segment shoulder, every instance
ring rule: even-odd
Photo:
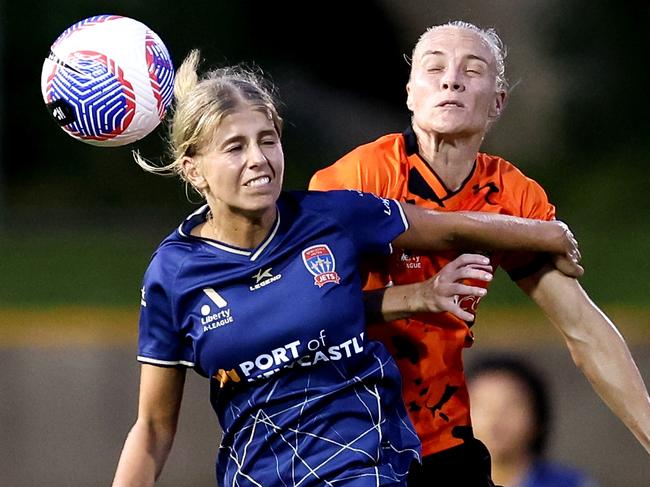
[[[302,213],[317,212],[322,216],[325,216],[329,213],[338,213],[342,205],[354,203],[359,195],[364,195],[360,191],[352,190],[343,189],[339,190],[328,190],[322,191],[318,190],[296,191],[289,191],[282,194],[281,201],[286,208],[291,208]]]
[[[389,254],[391,250],[390,243],[408,228],[408,222],[398,201],[379,197],[374,194],[355,190],[334,190],[321,192],[315,191],[292,193],[287,194],[299,208],[296,219],[291,223],[297,235],[307,232],[312,236],[316,235],[320,238],[327,235],[334,240],[350,242],[357,253],[372,253]]]
[[[541,187],[537,181],[527,176],[517,167],[512,163],[499,156],[483,153],[479,153],[477,159],[478,163],[482,166],[483,170],[486,174],[497,174],[501,177],[510,180],[508,181],[519,183],[523,185],[535,185]]]
[[[498,156],[483,153],[479,153],[477,157],[477,162],[483,178],[497,178],[501,183],[501,187],[511,195],[515,196],[523,196],[527,195],[532,196],[546,200],[547,196],[543,187],[535,180],[527,176],[517,167],[512,163]]]
[[[396,201],[378,196],[374,194],[353,189],[346,189],[342,190],[316,191],[294,191],[283,193],[283,204],[287,207],[293,205],[303,218],[310,218],[310,213],[316,214],[314,220],[322,219],[344,224],[349,224],[359,227],[369,222],[358,220],[363,219],[373,219],[385,214],[390,216],[396,208],[396,213],[401,214],[401,209]]]
[[[357,146],[342,158],[354,155],[358,156],[365,155],[379,155],[387,157],[399,155],[404,149],[405,143],[404,134],[400,133],[390,133],[382,136],[371,142]]]
[[[311,181],[310,188],[317,189],[355,188],[365,190],[374,190],[389,178],[391,174],[398,172],[401,164],[405,163],[406,159],[405,143],[403,134],[394,133],[383,136],[372,142],[358,146],[343,156],[331,165],[316,172]]]
[[[182,237],[178,230],[176,230],[165,238],[154,252],[152,256],[148,267],[144,277],[148,280],[153,280],[163,283],[172,283],[186,261],[192,254],[192,243]]]

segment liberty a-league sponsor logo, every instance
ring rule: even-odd
[[[266,269],[261,269],[254,275],[251,278],[255,280],[255,284],[248,287],[250,291],[255,291],[272,283],[282,278],[282,274],[273,275],[271,272],[272,268]]]
[[[400,258],[400,262],[402,266],[408,269],[421,269],[422,267],[421,256],[416,255],[416,256],[411,255],[411,250],[403,249]]]
[[[207,332],[216,329],[234,322],[234,318],[226,300],[212,288],[204,288],[203,291],[206,296],[210,299],[211,304],[203,304],[200,309],[201,319],[201,324],[203,327],[203,332]]]
[[[340,282],[340,278],[335,269],[335,259],[333,254],[329,247],[325,244],[318,244],[307,248],[302,251],[302,259],[304,264],[307,269],[314,277],[314,285],[321,287],[330,282],[337,284]]]

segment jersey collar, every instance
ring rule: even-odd
[[[449,189],[431,166],[420,156],[417,136],[411,125],[402,133],[404,140],[404,147],[409,161],[410,169],[408,186],[410,191],[424,199],[432,201],[444,207],[444,201],[450,199],[464,190],[472,179],[476,173],[477,163],[476,158],[469,174],[461,184],[457,190],[453,191]]]
[[[273,227],[265,239],[255,249],[245,249],[229,245],[219,241],[207,238],[198,237],[191,235],[191,230],[196,226],[206,221],[209,210],[209,206],[205,204],[197,210],[189,215],[178,227],[178,232],[180,236],[186,239],[196,239],[222,251],[241,256],[248,257],[250,261],[255,261],[264,251],[272,241],[277,233],[280,226],[280,212],[276,209],[276,220]]]

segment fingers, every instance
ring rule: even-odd
[[[575,260],[573,258],[569,258],[565,256],[556,256],[554,259],[555,267],[560,271],[569,277],[577,278],[580,277],[584,274],[584,268]]]
[[[578,247],[578,243],[575,237],[567,225],[563,222],[557,220],[557,224],[563,229],[563,235],[565,242],[565,250],[563,254],[555,255],[553,258],[556,268],[568,276],[576,278],[581,277],[584,273],[584,269],[580,264],[581,259],[582,257]]]
[[[493,278],[493,269],[488,258],[478,254],[463,254],[447,264],[433,277],[418,284],[413,291],[417,302],[421,304],[418,309],[425,312],[436,312],[447,311],[465,321],[473,321],[473,314],[461,308],[459,301],[464,297],[480,298],[486,295],[487,290],[479,286],[481,282],[490,282]]]
[[[568,251],[567,253],[569,257],[577,262],[579,262],[581,258],[581,255],[578,246],[577,240],[571,236],[569,239],[570,246]]]
[[[463,280],[467,279],[472,280],[477,280],[485,282],[490,282],[493,278],[492,267],[482,267],[478,268],[472,267],[464,267],[460,272],[462,275],[459,280]]]
[[[468,285],[459,283],[449,285],[449,291],[453,293],[457,301],[459,296],[465,296],[484,297],[487,293],[487,289],[481,287]]]
[[[438,275],[441,283],[460,281],[466,279],[474,279],[487,282],[491,281],[493,277],[493,269],[488,258],[478,254],[463,254],[450,262],[441,269]]]
[[[567,253],[567,258],[572,262],[575,264],[579,264],[581,260],[581,255],[578,249],[574,249],[576,250],[572,250]]]
[[[466,322],[473,322],[475,318],[473,314],[464,310],[458,306],[453,306],[448,309],[444,310],[454,315],[462,320]]]
[[[457,268],[468,265],[483,265],[490,266],[490,261],[488,257],[478,254],[466,253],[462,254],[447,264],[455,268]]]
[[[438,273],[440,284],[457,282],[467,280],[476,280],[486,282],[490,282],[493,278],[493,270],[491,266],[473,265],[467,265],[454,269],[448,269],[444,268]]]
[[[558,225],[562,228],[564,232],[564,236],[566,247],[566,253],[567,257],[575,263],[579,263],[581,259],[581,255],[579,250],[579,246],[577,240],[572,232],[567,225],[563,222],[557,221]]]

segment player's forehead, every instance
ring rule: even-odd
[[[495,56],[487,40],[479,33],[464,27],[452,26],[443,26],[431,30],[422,36],[416,47],[413,60],[414,64],[420,63],[430,58],[439,57],[447,57],[454,56],[464,58],[476,58],[485,61],[488,65],[493,66],[496,64]]]

